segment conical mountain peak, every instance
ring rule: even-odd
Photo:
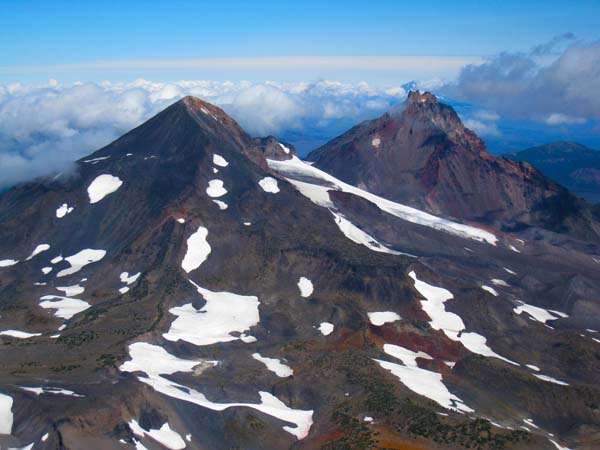
[[[130,153],[142,154],[147,158],[168,157],[177,154],[177,159],[186,159],[190,162],[201,157],[202,153],[197,150],[205,147],[230,149],[237,152],[244,152],[253,146],[252,139],[237,123],[221,109],[207,102],[192,96],[186,96],[171,105],[148,120],[105,147],[82,159],[81,162],[92,159],[110,157],[115,158],[123,154]]]
[[[187,96],[176,102],[183,106],[192,114],[201,117],[204,115],[217,121],[222,121],[222,123],[235,123],[235,121],[220,108],[208,102],[193,96]]]

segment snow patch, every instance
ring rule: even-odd
[[[482,285],[481,288],[482,289],[490,293],[495,296],[497,296],[499,295],[497,291],[493,288],[489,286],[485,285]]]
[[[280,142],[278,142],[279,146],[281,147],[285,154],[290,154],[291,150],[286,146]]]
[[[429,355],[423,352],[414,352],[408,349],[396,345],[384,344],[384,352],[402,361],[402,365],[382,360],[374,359],[381,367],[389,371],[399,379],[409,389],[418,394],[426,397],[434,401],[445,408],[457,411],[466,412],[473,412],[474,410],[466,405],[462,400],[455,395],[451,393],[443,383],[441,374],[417,367],[416,358],[433,359]]]
[[[528,425],[534,428],[539,429],[539,426],[538,426],[534,423],[532,419],[528,418],[523,419],[523,421]]]
[[[40,300],[45,300],[40,303],[40,307],[47,309],[55,309],[55,316],[60,317],[67,320],[72,318],[75,315],[89,308],[91,305],[85,301],[73,298],[50,295],[47,295],[40,298]]]
[[[559,450],[571,450],[571,449],[565,446],[560,445],[559,443],[551,439],[547,439]]]
[[[0,393],[0,434],[10,435],[12,430],[13,420],[13,415],[12,411],[13,401],[12,397],[5,394]]]
[[[48,250],[51,246],[47,244],[40,244],[36,246],[36,247],[33,251],[26,259],[26,262],[30,260],[34,257],[43,252]]]
[[[223,181],[219,179],[209,180],[209,184],[206,190],[207,195],[211,197],[216,198],[220,197],[226,194],[228,192],[227,191],[224,187]]]
[[[64,203],[61,206],[56,209],[56,217],[58,218],[62,218],[69,214],[73,211],[74,207],[69,207],[68,204]]]
[[[211,248],[206,239],[208,231],[205,227],[199,226],[197,231],[190,236],[187,241],[187,250],[183,260],[182,259],[181,267],[188,273],[198,268],[206,259],[211,252]]]
[[[173,398],[183,400],[214,411],[222,411],[231,407],[249,407],[288,423],[294,424],[294,426],[283,426],[284,430],[300,439],[307,436],[313,423],[312,416],[313,410],[297,410],[290,408],[270,393],[259,391],[260,403],[217,403],[209,400],[200,392],[194,389],[177,383],[162,376],[180,372],[191,372],[201,361],[187,360],[181,359],[169,353],[160,346],[140,342],[129,345],[129,353],[131,360],[123,363],[119,369],[125,372],[143,372],[147,376],[138,376],[138,380],[150,386],[156,391]]]
[[[134,434],[140,437],[148,436],[164,446],[172,450],[179,450],[184,449],[186,445],[183,439],[176,431],[172,430],[167,422],[162,425],[160,429],[156,429],[144,430],[134,418],[128,424]]]
[[[9,447],[8,450],[32,450],[33,446],[34,446],[35,442],[33,442],[23,447]]]
[[[565,382],[561,381],[549,376],[540,374],[532,374],[537,378],[547,382],[553,383],[559,385],[567,386],[570,384]]]
[[[382,253],[386,253],[394,255],[403,255],[412,256],[405,253],[392,250],[379,242],[374,238],[353,224],[342,215],[330,210],[334,217],[335,223],[345,236],[352,241],[360,245],[363,245],[371,250]]]
[[[73,391],[66,389],[54,387],[26,387],[20,386],[20,389],[33,393],[38,396],[42,394],[49,394],[62,395],[76,397],[83,397],[83,395],[78,394]]]
[[[416,272],[412,271],[408,274],[414,281],[415,288],[426,300],[421,301],[422,308],[428,315],[431,319],[430,324],[433,329],[438,330],[442,330],[449,339],[463,343],[463,346],[473,353],[488,357],[492,357],[500,359],[513,365],[520,365],[494,352],[486,343],[487,341],[485,337],[475,332],[464,332],[466,326],[459,315],[445,310],[444,302],[454,297],[448,290],[434,286],[417,279]]]
[[[81,294],[85,291],[85,290],[86,289],[78,284],[77,285],[61,287],[56,287],[56,289],[63,292],[66,297],[70,297]]]
[[[565,318],[569,316],[564,313],[554,310],[549,310],[536,306],[524,303],[525,302],[519,302],[519,306],[516,307],[512,310],[517,314],[521,314],[525,312],[534,320],[545,324],[547,321],[556,320],[560,318]]]
[[[19,262],[18,260],[10,259],[6,259],[4,260],[0,260],[0,267],[6,267],[14,265],[18,263]]]
[[[97,162],[111,158],[109,157],[111,156],[106,156],[104,157],[99,157],[82,161],[85,163],[92,163]]]
[[[373,325],[377,326],[381,326],[386,323],[390,323],[396,321],[401,320],[401,317],[397,313],[389,311],[385,311],[381,312],[373,312],[367,313],[369,320]]]
[[[214,203],[218,206],[220,210],[224,210],[228,208],[228,204],[219,200],[213,200]]]
[[[221,167],[227,167],[229,163],[228,162],[227,160],[220,155],[216,154],[213,154],[213,163],[218,166]]]
[[[120,280],[122,283],[126,283],[128,285],[135,283],[141,274],[141,272],[139,272],[133,275],[129,275],[129,273],[127,272],[122,272],[120,275]]]
[[[433,360],[433,358],[428,354],[422,351],[416,352],[400,346],[391,344],[384,344],[383,348],[384,352],[393,357],[402,361],[405,366],[412,367],[418,367],[416,360],[416,358],[420,358],[424,359]]]
[[[56,276],[57,278],[73,274],[81,270],[85,266],[92,263],[100,261],[106,254],[105,250],[85,249],[71,256],[64,258],[69,263],[71,267],[61,270]]]
[[[264,357],[257,353],[253,353],[252,356],[254,359],[264,364],[267,368],[269,370],[274,373],[279,377],[284,378],[289,377],[293,375],[293,370],[287,365],[282,363],[279,359],[273,358]]]
[[[263,177],[265,178],[261,179],[258,183],[261,188],[266,192],[271,193],[276,193],[280,192],[280,190],[278,186],[277,180],[271,177]]]
[[[323,322],[319,324],[318,330],[325,336],[326,336],[330,334],[334,331],[334,325],[331,323],[327,322]]]
[[[129,272],[122,272],[120,275],[120,280],[122,283],[126,283],[126,286],[119,288],[119,293],[123,294],[127,293],[130,289],[128,286],[136,282],[140,275],[141,275],[141,271],[133,275],[129,275]]]
[[[354,194],[363,198],[373,203],[383,211],[394,216],[407,221],[443,231],[465,238],[487,243],[491,245],[496,245],[497,237],[489,232],[472,226],[461,224],[437,217],[411,207],[388,200],[345,183],[326,173],[308,164],[294,156],[286,161],[267,160],[269,167],[285,175],[287,180],[299,191],[317,205],[330,208],[334,206],[330,200],[327,191],[331,189]],[[293,177],[308,180],[312,179],[314,182],[298,181]],[[326,183],[325,187],[318,183]]]
[[[0,335],[3,335],[12,337],[16,338],[25,339],[41,335],[41,333],[30,333],[22,331],[16,330],[3,330],[5,331],[0,331]]]
[[[210,116],[211,117],[216,121],[218,121],[218,118],[213,114],[205,108],[203,107],[201,107],[200,110],[205,114]]]
[[[313,293],[314,289],[313,284],[311,280],[305,277],[300,277],[300,278],[297,284],[300,291],[301,296],[306,298],[308,297]]]
[[[243,333],[259,323],[258,297],[252,296],[246,296],[225,292],[214,292],[200,287],[190,280],[197,290],[207,302],[200,310],[196,310],[191,303],[171,308],[169,312],[178,317],[172,323],[168,332],[163,334],[164,338],[170,341],[182,340],[197,345],[209,345],[219,342],[228,342],[240,339],[239,337],[229,334],[235,332]]]
[[[118,177],[113,176],[109,174],[102,174],[95,178],[92,182],[87,189],[91,205],[92,204],[97,203],[110,194],[113,193],[119,189],[123,183]]]

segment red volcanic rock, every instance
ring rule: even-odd
[[[421,93],[412,91],[405,102],[377,119],[361,123],[308,155],[307,159],[315,162],[315,166],[349,183],[386,198],[455,219],[480,222],[511,229],[535,226],[561,232],[568,231],[587,238],[599,236],[597,223],[591,221],[589,212],[576,197],[528,164],[494,156],[487,151],[485,144],[475,133],[465,127],[452,107],[439,102],[431,93]]]

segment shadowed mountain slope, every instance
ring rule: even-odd
[[[536,167],[546,175],[588,201],[600,203],[600,152],[574,142],[563,142],[559,141],[531,148],[517,152],[503,155],[515,161],[524,161]]]

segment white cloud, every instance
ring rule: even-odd
[[[220,106],[253,135],[278,134],[316,129],[326,134],[329,128],[377,116],[402,99],[406,92],[398,85],[375,89],[366,83],[344,83],[332,81],[289,83],[266,82],[262,83],[195,80],[163,83],[140,79],[130,83],[78,83],[64,85],[52,78],[46,85],[30,86],[17,83],[0,87],[0,188],[68,167],[71,162],[107,144],[185,95],[193,95]]]
[[[478,135],[482,137],[493,137],[500,136],[500,132],[497,127],[496,123],[492,122],[486,122],[479,120],[471,118],[464,119],[464,125],[468,128],[473,131]]]
[[[262,84],[258,84],[246,88],[239,91],[230,98],[221,99],[220,105],[226,108],[231,115],[239,118],[246,128],[256,134],[264,135],[279,131],[285,128],[298,128],[302,120],[307,114],[306,106],[302,104],[302,98],[273,86]]]
[[[473,131],[481,137],[497,137],[502,134],[498,128],[497,122],[500,120],[500,115],[493,111],[489,110],[476,110],[474,111],[470,111],[465,114],[461,114],[461,118],[465,126]]]
[[[528,53],[503,53],[493,57],[483,64],[465,67],[461,72],[456,83],[445,86],[440,91],[457,100],[469,102],[498,112],[504,117],[533,120],[551,125],[581,124],[590,119],[600,119],[600,41],[588,43],[578,42],[573,43],[573,35],[565,34],[546,44],[538,46]],[[556,56],[557,45],[570,44]]]
[[[493,111],[485,110],[478,110],[473,113],[473,117],[475,117],[475,118],[483,121],[494,122],[498,121],[500,118],[499,114]]]
[[[584,124],[586,121],[586,119],[577,117],[572,117],[568,115],[560,113],[552,113],[542,120],[549,125],[575,124]]]

